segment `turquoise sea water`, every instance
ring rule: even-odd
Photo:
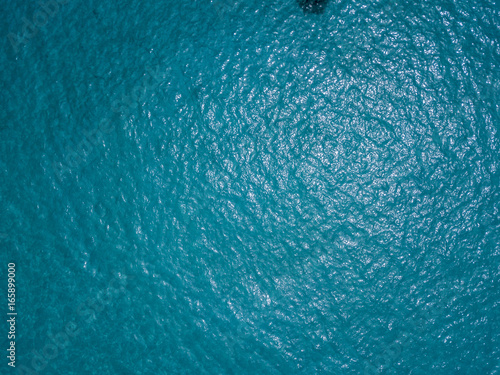
[[[7,357],[0,364],[3,374],[500,374],[500,204],[499,181],[500,7],[493,1],[330,1],[322,14],[304,13],[297,1],[181,1],[175,2],[99,1],[23,2],[4,2],[0,16],[0,176],[0,266],[3,321],[7,319],[7,263],[16,263],[16,369],[9,367]],[[5,321],[0,339],[4,353],[9,348]]]

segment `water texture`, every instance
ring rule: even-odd
[[[496,374],[500,372],[500,166],[499,147],[500,9],[495,1],[328,1],[318,13],[303,9],[300,1],[180,1],[164,2],[63,0],[43,3],[4,0],[0,17],[0,178],[0,269],[5,289],[8,262],[16,262],[17,308],[16,369],[9,368],[4,357],[1,373],[18,374],[447,374]],[[6,328],[0,342],[7,348]]]

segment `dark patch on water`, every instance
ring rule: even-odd
[[[325,11],[328,1],[329,0],[298,0],[298,3],[305,13],[321,14]]]

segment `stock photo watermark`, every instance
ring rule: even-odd
[[[101,145],[106,135],[112,132],[116,129],[113,120],[113,116],[102,119],[97,127],[90,131],[84,131],[81,141],[73,147],[70,145],[67,146],[65,155],[62,161],[52,161],[52,170],[59,181],[63,182],[65,175],[80,169],[89,164],[96,159],[98,153],[97,148]],[[120,116],[121,120],[125,120],[128,112],[135,108],[145,93],[152,90],[161,83],[163,76],[159,67],[155,72],[149,66],[144,76],[132,89],[129,93],[123,95],[119,98],[114,99],[111,104],[111,110]]]
[[[22,24],[20,33],[16,33],[10,32],[7,37],[15,53],[17,54],[23,46],[27,44],[38,34],[40,30],[48,24],[50,20],[57,15],[62,5],[68,4],[71,0],[49,0],[47,1],[41,1],[37,3],[38,5],[37,9],[28,19],[26,16],[22,17]]]
[[[21,365],[16,368],[17,375],[36,375],[41,373],[48,367],[50,362],[57,358],[60,354],[74,342],[81,333],[84,327],[91,325],[96,322],[98,314],[101,312],[121,295],[124,294],[127,283],[127,279],[133,278],[123,274],[123,278],[115,277],[112,279],[106,288],[98,292],[96,296],[88,298],[76,308],[76,313],[79,319],[73,319],[65,324],[56,334],[49,332],[44,345],[41,349],[32,351],[32,359],[29,365]]]
[[[16,367],[16,318],[17,314],[16,307],[16,267],[15,263],[10,263],[7,265],[8,279],[8,291],[7,298],[8,296],[7,315],[7,321],[9,324],[9,329],[7,335],[9,348],[7,349],[8,355],[8,366],[12,367]]]
[[[226,13],[230,13],[237,9],[238,6],[239,8],[240,3],[239,1],[221,0],[213,0],[212,3],[219,19],[222,19]]]
[[[364,375],[380,374],[391,368],[396,364],[402,353],[410,344],[410,335],[401,333],[399,337],[386,347],[380,356],[378,356],[372,361],[366,360],[364,371]],[[408,323],[407,327],[415,329],[419,334],[424,335],[427,331],[425,327],[432,320],[441,317],[447,309],[447,303],[452,300],[452,296],[448,295],[444,298],[439,300],[439,301],[435,306],[420,313],[417,320]]]

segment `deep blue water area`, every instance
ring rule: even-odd
[[[62,374],[66,375],[251,374],[500,374],[500,8],[495,1],[320,1],[310,9],[301,1],[142,1],[4,0],[0,14],[0,290],[3,319],[1,374]],[[15,263],[15,368],[8,365],[8,263]]]

